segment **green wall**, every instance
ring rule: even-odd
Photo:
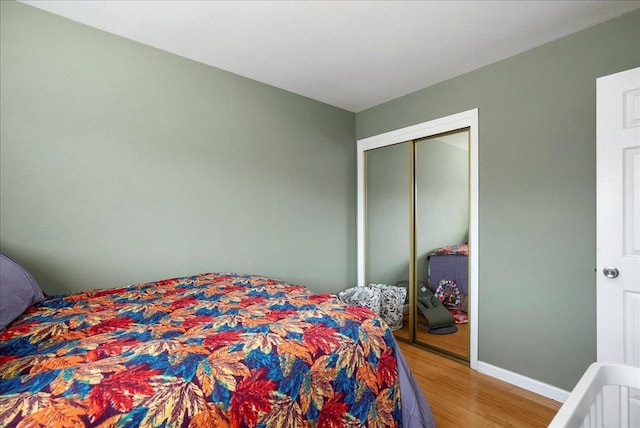
[[[566,389],[571,389],[589,364],[596,359],[595,295],[595,82],[597,77],[640,66],[640,12],[637,11],[513,57],[356,114],[356,134],[359,139],[474,108],[479,108],[479,360]]]
[[[365,152],[366,172],[366,275],[366,283],[382,283],[394,285],[398,282],[409,278],[409,265],[410,235],[409,231],[410,193],[410,159],[411,147],[409,142],[379,148]]]
[[[354,114],[91,28],[22,4],[5,1],[1,4],[0,250],[24,263],[47,293],[116,286],[208,271],[231,271],[262,274],[305,285],[316,291],[335,292],[355,283],[355,169]]]

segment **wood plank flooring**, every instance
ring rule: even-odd
[[[470,357],[469,324],[456,324],[458,330],[456,333],[444,335],[435,335],[430,333],[424,328],[420,326],[426,324],[428,320],[418,313],[416,332],[416,342],[438,348],[443,351],[457,356],[461,359],[468,361]],[[408,319],[403,321],[403,326],[401,329],[394,331],[394,335],[400,340],[410,341],[410,331]]]
[[[400,343],[400,347],[415,377],[430,405],[438,428],[487,427],[546,427],[562,404],[555,401],[472,370],[466,365],[405,343]]]

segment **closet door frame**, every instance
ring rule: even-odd
[[[387,146],[432,136],[465,128],[469,128],[469,258],[469,280],[470,286],[469,303],[470,320],[469,324],[470,336],[470,368],[478,370],[478,299],[479,293],[478,270],[478,108],[466,111],[362,139],[357,141],[357,266],[358,286],[365,286],[366,264],[366,163],[365,156],[367,151]],[[410,276],[415,276],[415,261],[411,261]],[[415,238],[412,233],[412,245],[415,245]],[[415,322],[409,322],[413,327]],[[411,284],[415,283],[413,277]],[[412,336],[416,333],[412,331]]]

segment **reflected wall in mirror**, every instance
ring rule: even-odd
[[[409,280],[410,207],[409,203],[411,146],[409,142],[369,150],[365,153],[366,171],[366,256],[365,271],[366,283],[395,285],[400,281]],[[396,330],[396,335],[410,341],[408,328]],[[408,326],[408,319],[405,315],[404,325]]]
[[[469,361],[468,286],[469,183],[469,130],[464,130],[426,138],[415,141],[415,220],[417,295],[419,301],[427,296],[429,290],[444,301],[455,321],[456,332],[445,334],[435,334],[429,331],[428,322],[420,310],[417,311],[415,341],[453,355],[464,360]]]

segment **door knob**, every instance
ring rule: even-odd
[[[615,267],[605,267],[603,270],[603,272],[604,276],[608,278],[613,279],[619,276],[619,270]]]

